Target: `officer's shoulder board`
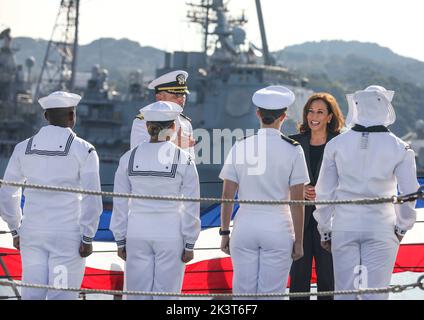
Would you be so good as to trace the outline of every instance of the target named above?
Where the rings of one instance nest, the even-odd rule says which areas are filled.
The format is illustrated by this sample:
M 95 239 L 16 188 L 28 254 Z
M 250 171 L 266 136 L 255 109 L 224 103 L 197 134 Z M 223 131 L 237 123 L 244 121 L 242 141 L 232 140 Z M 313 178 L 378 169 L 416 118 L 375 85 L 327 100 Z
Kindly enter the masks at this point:
M 181 112 L 180 116 L 191 122 L 192 121 L 191 118 L 188 117 L 182 113 Z
M 89 154 L 96 151 L 94 147 L 90 147 L 88 150 L 88 152 Z
M 135 118 L 140 120 L 144 120 L 144 116 L 142 114 L 138 114 Z
M 296 141 L 290 138 L 285 136 L 286 135 L 280 134 L 282 140 L 283 140 L 294 146 L 296 146 L 300 145 L 299 142 Z

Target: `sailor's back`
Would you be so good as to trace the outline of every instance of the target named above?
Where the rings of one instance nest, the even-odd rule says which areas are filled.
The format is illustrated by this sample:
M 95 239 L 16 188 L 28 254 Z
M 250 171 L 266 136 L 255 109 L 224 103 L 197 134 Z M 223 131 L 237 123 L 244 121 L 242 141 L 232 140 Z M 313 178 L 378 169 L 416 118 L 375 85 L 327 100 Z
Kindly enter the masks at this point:
M 397 193 L 398 178 L 403 176 L 401 165 L 406 158 L 410 158 L 410 164 L 415 155 L 406 143 L 390 132 L 360 132 L 349 130 L 330 141 L 326 146 L 324 166 L 335 164 L 338 172 L 338 186 L 335 192 L 335 199 L 359 199 L 379 197 L 389 197 Z M 333 224 L 333 230 L 356 231 L 372 231 L 376 230 L 392 232 L 395 224 L 396 217 L 395 206 L 390 203 L 372 205 L 362 205 L 359 211 L 357 205 L 341 205 L 336 207 Z
M 50 125 L 44 127 L 34 136 L 18 144 L 15 149 L 11 166 L 16 166 L 28 184 L 36 184 L 61 187 L 82 188 L 80 176 L 87 172 L 96 173 L 98 158 L 92 145 L 80 138 L 69 128 L 64 128 Z M 81 196 L 77 194 L 33 189 L 24 190 L 25 200 L 25 213 L 22 224 L 26 227 L 46 229 L 70 230 L 79 231 L 78 218 L 81 211 Z
M 302 149 L 299 144 L 283 135 L 279 130 L 268 128 L 258 130 L 258 134 L 248 137 L 236 143 L 227 159 L 223 169 L 223 174 L 231 174 L 232 170 L 233 180 L 239 184 L 238 198 L 245 200 L 289 200 L 290 196 L 290 186 L 298 183 L 299 178 L 303 181 L 305 172 L 304 167 L 304 154 Z M 241 210 L 288 213 L 290 213 L 288 205 L 259 205 L 241 204 Z

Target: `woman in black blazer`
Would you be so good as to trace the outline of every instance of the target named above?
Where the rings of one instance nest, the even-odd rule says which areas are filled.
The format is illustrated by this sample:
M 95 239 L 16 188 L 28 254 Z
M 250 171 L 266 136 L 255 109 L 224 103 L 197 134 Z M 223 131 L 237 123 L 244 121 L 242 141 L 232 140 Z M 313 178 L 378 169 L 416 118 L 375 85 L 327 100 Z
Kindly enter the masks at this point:
M 289 137 L 300 143 L 304 151 L 306 161 L 308 168 L 310 180 L 310 184 L 305 187 L 305 199 L 313 201 L 316 197 L 315 190 L 315 185 L 317 181 L 322 161 L 325 146 L 327 142 L 340 133 L 340 131 L 344 125 L 344 119 L 339 106 L 335 98 L 331 95 L 327 93 L 316 93 L 309 98 L 303 109 L 303 122 L 299 128 L 300 134 L 294 135 Z M 290 292 L 310 292 L 310 286 L 313 257 L 315 261 L 318 291 L 330 291 L 334 290 L 334 280 L 332 260 L 331 254 L 322 248 L 320 244 L 321 240 L 317 227 L 317 223 L 312 214 L 316 206 L 305 206 L 304 235 L 304 256 L 299 261 L 293 262 L 290 273 Z M 333 297 L 320 297 L 317 299 L 333 299 Z M 303 298 L 307 300 L 310 298 Z

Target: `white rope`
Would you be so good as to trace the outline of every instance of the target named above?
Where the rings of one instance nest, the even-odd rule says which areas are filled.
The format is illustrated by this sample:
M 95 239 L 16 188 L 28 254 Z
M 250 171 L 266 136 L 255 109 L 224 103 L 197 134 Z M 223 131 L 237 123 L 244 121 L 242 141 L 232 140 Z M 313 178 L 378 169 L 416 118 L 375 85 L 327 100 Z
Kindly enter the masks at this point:
M 309 292 L 287 293 L 279 293 L 249 294 L 251 293 L 239 294 L 213 293 L 200 294 L 194 293 L 189 294 L 166 292 L 156 292 L 134 291 L 109 290 L 93 289 L 89 289 L 57 287 L 49 285 L 43 285 L 23 283 L 19 283 L 7 280 L 0 280 L 0 285 L 9 286 L 14 286 L 38 289 L 44 289 L 62 291 L 79 292 L 87 294 L 125 295 L 138 296 L 189 297 L 187 298 L 202 297 L 225 297 L 230 298 L 234 297 L 241 298 L 274 298 L 295 297 L 323 296 L 346 295 L 382 294 L 385 293 L 399 293 L 409 289 L 419 288 L 424 291 L 424 276 L 422 276 L 416 281 L 418 282 L 405 285 L 399 285 L 383 288 L 371 288 L 351 290 L 328 291 L 322 292 Z
M 136 194 L 118 193 L 71 188 L 33 184 L 29 184 L 0 180 L 0 185 L 10 186 L 49 191 L 73 193 L 96 196 L 112 197 L 117 198 L 139 199 L 154 200 L 178 201 L 191 202 L 203 202 L 226 203 L 252 204 L 267 205 L 335 205 L 348 204 L 367 205 L 374 204 L 391 203 L 395 204 L 399 203 L 403 203 L 403 200 L 397 196 L 350 200 L 323 200 L 317 201 L 295 200 L 245 200 L 233 199 L 211 198 L 197 198 L 183 197 L 167 196 L 145 195 Z

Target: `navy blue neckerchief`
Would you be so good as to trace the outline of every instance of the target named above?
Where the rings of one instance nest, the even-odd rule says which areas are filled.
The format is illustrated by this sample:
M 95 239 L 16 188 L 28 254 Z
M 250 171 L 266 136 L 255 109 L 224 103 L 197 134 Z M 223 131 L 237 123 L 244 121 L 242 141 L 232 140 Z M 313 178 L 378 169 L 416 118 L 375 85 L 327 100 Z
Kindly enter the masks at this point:
M 361 125 L 356 124 L 352 129 L 353 131 L 360 132 L 390 132 L 388 128 L 382 125 L 375 126 L 365 127 Z

